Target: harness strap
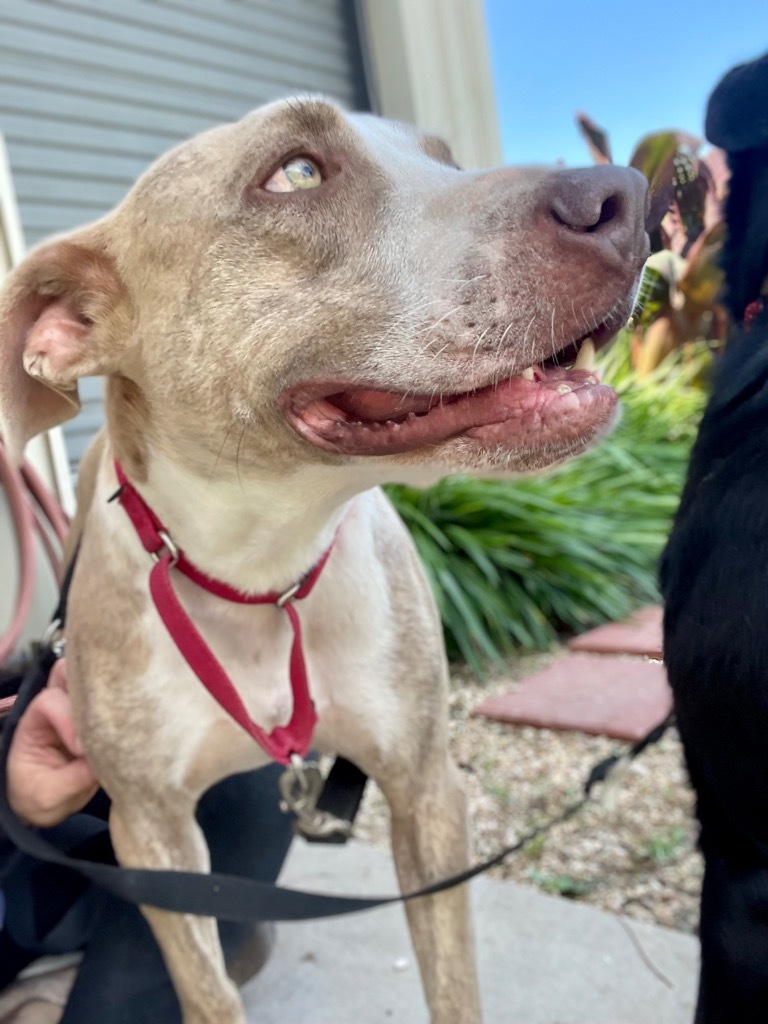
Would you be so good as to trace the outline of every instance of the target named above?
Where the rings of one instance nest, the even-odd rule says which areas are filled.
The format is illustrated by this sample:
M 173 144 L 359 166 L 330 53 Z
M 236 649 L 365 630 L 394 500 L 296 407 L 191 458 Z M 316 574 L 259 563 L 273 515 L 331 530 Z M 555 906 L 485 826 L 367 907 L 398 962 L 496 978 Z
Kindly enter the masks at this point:
M 225 711 L 275 760 L 283 764 L 289 764 L 292 754 L 305 755 L 309 750 L 317 717 L 311 697 L 303 651 L 300 621 L 294 607 L 289 603 L 283 605 L 292 626 L 293 638 L 290 656 L 290 678 L 293 697 L 293 714 L 287 726 L 279 726 L 268 733 L 251 718 L 233 683 L 181 604 L 173 588 L 170 577 L 171 555 L 164 555 L 150 573 L 150 591 L 156 608 L 169 634 L 189 666 L 208 691 Z
M 359 767 L 345 758 L 337 756 L 324 782 L 322 791 L 316 805 L 316 811 L 350 824 L 350 832 L 346 832 L 338 829 L 322 835 L 302 827 L 301 821 L 297 821 L 297 829 L 306 841 L 313 843 L 342 844 L 346 842 L 351 830 L 364 795 L 368 777 Z
M 120 464 L 116 460 L 115 469 L 120 487 L 111 499 L 119 501 L 131 521 L 144 548 L 156 560 L 149 577 L 149 589 L 157 612 L 180 653 L 200 681 L 219 704 L 274 760 L 287 765 L 295 753 L 303 757 L 309 750 L 317 718 L 311 695 L 303 647 L 300 619 L 293 603 L 308 596 L 319 578 L 333 548 L 333 543 L 304 578 L 282 594 L 275 592 L 257 595 L 246 594 L 222 581 L 212 578 L 195 566 L 174 543 L 169 532 L 127 478 Z M 290 654 L 289 671 L 293 700 L 293 713 L 289 723 L 268 732 L 252 720 L 233 683 L 181 604 L 171 582 L 171 569 L 177 570 L 203 589 L 217 597 L 235 603 L 253 605 L 271 604 L 285 611 L 291 625 L 293 636 Z

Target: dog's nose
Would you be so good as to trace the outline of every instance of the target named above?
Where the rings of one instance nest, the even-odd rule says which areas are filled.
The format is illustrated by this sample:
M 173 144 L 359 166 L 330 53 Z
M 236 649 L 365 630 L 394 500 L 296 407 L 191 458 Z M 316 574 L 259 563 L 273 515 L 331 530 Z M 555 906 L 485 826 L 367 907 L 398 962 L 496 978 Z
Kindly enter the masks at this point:
M 593 168 L 559 171 L 551 176 L 544 198 L 549 225 L 561 237 L 584 236 L 584 240 L 608 250 L 614 249 L 622 260 L 636 259 L 645 253 L 645 223 L 647 196 L 646 178 L 633 169 L 605 165 Z

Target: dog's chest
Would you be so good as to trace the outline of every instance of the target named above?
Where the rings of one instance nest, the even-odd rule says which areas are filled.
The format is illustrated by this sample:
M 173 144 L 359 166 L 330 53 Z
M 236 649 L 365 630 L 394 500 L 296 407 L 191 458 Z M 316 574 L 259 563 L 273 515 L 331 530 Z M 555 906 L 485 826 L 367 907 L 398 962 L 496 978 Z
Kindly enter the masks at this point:
M 402 701 L 391 684 L 403 637 L 395 622 L 391 584 L 392 558 L 381 559 L 373 537 L 402 530 L 385 505 L 382 521 L 382 498 L 367 494 L 349 508 L 331 555 L 308 596 L 292 604 L 300 625 L 302 650 L 311 698 L 318 717 L 316 743 L 335 749 L 346 749 L 348 743 L 369 748 L 370 722 L 375 722 L 377 743 L 395 742 Z M 150 593 L 149 578 L 154 563 L 140 547 L 126 515 L 112 515 L 113 505 L 89 523 L 88 540 L 125 553 L 125 564 L 119 579 L 115 578 L 115 592 L 132 592 L 144 605 L 136 629 L 151 660 L 134 684 L 151 698 L 152 717 L 166 747 L 192 750 L 210 745 L 213 729 L 232 755 L 231 770 L 242 770 L 266 755 L 209 693 L 205 671 L 197 674 L 166 627 Z M 216 596 L 171 567 L 169 581 L 191 625 L 232 684 L 251 721 L 268 733 L 291 722 L 295 705 L 291 674 L 291 649 L 296 637 L 286 607 L 238 603 Z M 409 599 L 410 620 L 421 602 Z M 238 585 L 248 591 L 248 582 L 241 579 Z
M 197 629 L 235 687 L 251 719 L 267 731 L 288 724 L 295 709 L 290 650 L 295 642 L 300 642 L 308 677 L 310 694 L 320 723 L 331 725 L 340 714 L 346 721 L 372 702 L 374 692 L 381 690 L 389 638 L 387 628 L 381 625 L 383 617 L 376 614 L 376 590 L 360 593 L 338 585 L 338 572 L 330 573 L 310 596 L 294 605 L 300 624 L 300 640 L 296 640 L 287 611 L 281 607 L 231 604 L 204 592 L 183 577 L 173 578 L 176 592 Z M 204 694 L 205 684 L 193 674 L 161 623 L 155 622 L 158 668 L 164 676 L 169 670 L 186 693 L 187 704 L 194 690 Z M 215 716 L 217 709 L 206 693 L 206 700 L 194 702 Z

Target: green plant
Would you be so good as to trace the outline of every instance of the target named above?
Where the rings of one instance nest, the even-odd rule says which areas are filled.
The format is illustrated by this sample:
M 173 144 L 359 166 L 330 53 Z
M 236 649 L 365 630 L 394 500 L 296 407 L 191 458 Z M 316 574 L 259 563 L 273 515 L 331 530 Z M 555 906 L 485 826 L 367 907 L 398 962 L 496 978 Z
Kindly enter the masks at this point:
M 639 605 L 657 599 L 656 566 L 679 497 L 690 448 L 704 400 L 703 390 L 691 384 L 707 363 L 710 355 L 704 346 L 668 361 L 640 383 L 630 365 L 629 340 L 626 336 L 602 357 L 602 375 L 618 390 L 624 410 L 622 424 L 594 450 L 544 476 L 510 481 L 452 477 L 425 491 L 403 486 L 391 487 L 388 492 L 412 534 L 433 587 L 442 617 L 450 657 L 463 660 L 480 676 L 486 660 L 499 661 L 513 649 L 545 650 L 564 632 L 571 634 L 605 621 L 621 617 Z
M 645 858 L 659 862 L 670 861 L 680 852 L 686 841 L 687 833 L 683 827 L 679 826 L 650 837 L 646 842 L 643 853 Z
M 501 781 L 493 780 L 486 784 L 485 788 L 488 793 L 501 803 L 508 804 L 511 796 L 511 790 L 509 785 Z
M 540 888 L 547 893 L 573 899 L 577 899 L 589 894 L 600 884 L 599 880 L 582 880 L 566 875 L 547 875 L 537 871 L 531 871 L 528 877 Z
M 645 136 L 636 147 L 628 163 L 648 178 L 651 203 L 649 218 L 652 255 L 646 264 L 632 338 L 633 362 L 640 375 L 648 373 L 679 346 L 698 338 L 724 340 L 728 327 L 725 311 L 718 301 L 723 276 L 717 261 L 723 238 L 722 206 L 726 191 L 727 169 L 723 152 L 712 147 L 702 156 L 700 140 L 680 131 L 664 131 Z M 596 163 L 611 163 L 612 159 L 607 134 L 584 114 L 577 116 L 577 123 Z
M 522 859 L 530 861 L 537 861 L 544 855 L 548 837 L 546 834 L 540 834 L 533 839 L 521 849 L 519 855 Z

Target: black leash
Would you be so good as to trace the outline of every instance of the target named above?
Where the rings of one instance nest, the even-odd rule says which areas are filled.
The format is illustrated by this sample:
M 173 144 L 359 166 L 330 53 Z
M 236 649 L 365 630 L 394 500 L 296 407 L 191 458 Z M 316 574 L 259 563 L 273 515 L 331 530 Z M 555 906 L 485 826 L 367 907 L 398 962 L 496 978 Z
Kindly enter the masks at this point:
M 167 910 L 236 921 L 284 921 L 325 918 L 365 910 L 436 894 L 468 881 L 492 868 L 542 835 L 573 817 L 592 799 L 592 791 L 620 760 L 632 760 L 662 737 L 673 721 L 672 714 L 622 755 L 608 757 L 593 768 L 585 782 L 582 797 L 560 813 L 488 859 L 460 873 L 408 894 L 386 897 L 356 897 L 331 895 L 288 889 L 271 884 L 222 873 L 203 874 L 181 871 L 135 869 L 68 856 L 36 831 L 23 824 L 8 803 L 7 757 L 15 729 L 26 707 L 44 687 L 59 655 L 52 636 L 64 626 L 67 595 L 74 567 L 74 558 L 67 571 L 47 642 L 42 642 L 23 681 L 11 714 L 4 722 L 0 752 L 0 826 L 19 850 L 39 860 L 66 867 L 130 903 L 145 904 Z M 320 799 L 329 808 L 352 820 L 359 804 L 366 776 L 353 765 L 340 759 L 334 767 L 340 783 Z

